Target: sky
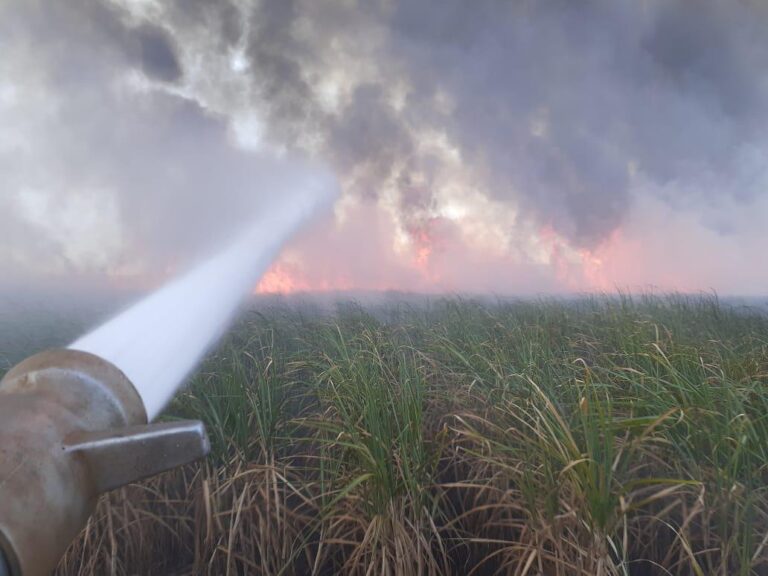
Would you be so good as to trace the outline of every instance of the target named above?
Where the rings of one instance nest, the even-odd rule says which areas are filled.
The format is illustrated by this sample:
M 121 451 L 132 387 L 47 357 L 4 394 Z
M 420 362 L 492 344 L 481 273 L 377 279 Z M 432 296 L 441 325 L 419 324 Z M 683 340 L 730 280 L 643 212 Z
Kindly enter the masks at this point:
M 293 238 L 256 289 L 261 292 L 348 290 L 529 294 L 650 289 L 765 295 L 768 289 L 768 5 L 762 0 L 145 0 L 0 0 L 0 278 L 25 286 L 78 282 L 151 289 L 220 245 L 308 177 L 332 175 L 341 190 L 333 210 L 321 214 Z

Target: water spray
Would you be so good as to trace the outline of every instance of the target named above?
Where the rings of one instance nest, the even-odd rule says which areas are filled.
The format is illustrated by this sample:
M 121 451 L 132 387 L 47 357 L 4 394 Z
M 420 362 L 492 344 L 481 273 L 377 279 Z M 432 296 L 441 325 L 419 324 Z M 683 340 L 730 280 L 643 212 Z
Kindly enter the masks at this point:
M 322 204 L 329 202 L 332 188 L 326 180 L 315 180 L 296 195 L 284 198 L 226 250 L 62 350 L 49 350 L 28 358 L 10 370 L 0 382 L 0 576 L 43 576 L 51 573 L 70 543 L 87 523 L 100 494 L 206 456 L 210 447 L 202 422 L 149 423 L 161 412 L 201 358 L 224 330 L 246 293 L 253 287 L 292 232 Z

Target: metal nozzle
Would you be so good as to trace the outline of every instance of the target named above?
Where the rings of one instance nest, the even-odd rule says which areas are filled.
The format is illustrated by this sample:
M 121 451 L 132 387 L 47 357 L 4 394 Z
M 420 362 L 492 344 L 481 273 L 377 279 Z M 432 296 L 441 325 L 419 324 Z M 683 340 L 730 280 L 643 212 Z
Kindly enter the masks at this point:
M 0 383 L 0 576 L 43 576 L 51 573 L 68 546 L 86 523 L 95 506 L 99 494 L 205 456 L 210 448 L 202 423 L 194 421 L 148 425 L 143 403 L 132 384 L 118 368 L 97 356 L 75 350 L 51 350 L 31 357 L 13 368 Z

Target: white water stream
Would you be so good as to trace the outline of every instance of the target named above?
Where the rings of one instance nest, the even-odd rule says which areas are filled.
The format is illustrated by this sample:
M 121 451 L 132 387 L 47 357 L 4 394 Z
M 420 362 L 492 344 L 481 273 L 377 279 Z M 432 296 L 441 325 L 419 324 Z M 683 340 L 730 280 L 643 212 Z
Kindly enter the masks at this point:
M 168 403 L 193 369 L 224 331 L 244 298 L 254 287 L 290 236 L 313 214 L 332 200 L 335 188 L 326 178 L 307 183 L 303 189 L 276 199 L 268 211 L 260 214 L 253 226 L 227 249 L 185 275 L 171 282 L 124 312 L 71 344 L 69 348 L 89 352 L 110 361 L 122 370 L 133 383 L 143 400 L 149 420 L 154 419 Z

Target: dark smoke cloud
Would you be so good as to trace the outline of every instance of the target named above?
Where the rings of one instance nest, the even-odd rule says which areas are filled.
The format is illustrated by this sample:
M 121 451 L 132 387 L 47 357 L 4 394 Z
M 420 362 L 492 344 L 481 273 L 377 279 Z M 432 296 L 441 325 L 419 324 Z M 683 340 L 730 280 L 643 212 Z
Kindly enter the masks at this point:
M 183 68 L 174 36 L 161 24 L 132 19 L 119 7 L 93 0 L 79 0 L 65 3 L 31 2 L 0 8 L 0 51 L 9 56 L 0 77 L 17 91 L 5 120 L 18 119 L 18 126 L 6 126 L 10 133 L 6 147 L 0 138 L 0 225 L 4 240 L 0 250 L 0 260 L 26 268 L 88 273 L 141 266 L 144 273 L 156 274 L 205 253 L 237 232 L 275 195 L 287 190 L 295 180 L 290 172 L 310 169 L 298 159 L 279 160 L 241 150 L 232 144 L 226 120 L 204 109 L 197 101 L 183 94 Z M 131 78 L 144 88 L 128 87 Z
M 633 202 L 633 174 L 655 188 L 679 182 L 703 198 L 712 195 L 748 196 L 755 191 L 732 185 L 724 189 L 707 187 L 705 174 L 727 174 L 736 183 L 750 149 L 765 150 L 768 56 L 767 13 L 760 3 L 719 0 L 684 1 L 614 2 L 417 0 L 361 3 L 263 0 L 253 8 L 248 46 L 254 84 L 259 87 L 269 132 L 275 140 L 300 145 L 307 134 L 318 134 L 323 154 L 343 175 L 356 174 L 355 186 L 364 194 L 377 194 L 389 176 L 404 182 L 409 172 L 432 173 L 438 160 L 418 151 L 415 140 L 423 129 L 446 131 L 489 196 L 516 204 L 530 220 L 552 227 L 577 245 L 593 246 L 621 224 Z M 317 86 L 324 74 L 354 58 L 366 59 L 376 72 L 350 89 L 335 112 L 323 111 Z M 406 94 L 400 109 L 392 107 L 392 91 L 402 85 Z M 402 190 L 404 217 L 409 207 L 408 190 Z M 442 96 L 452 103 L 443 111 L 438 102 Z
M 140 49 L 142 67 L 148 76 L 169 82 L 174 82 L 180 79 L 182 71 L 168 36 L 162 29 L 150 26 L 145 24 L 135 32 Z
M 768 178 L 763 167 L 768 147 L 768 5 L 758 0 L 538 0 L 217 0 L 17 2 L 0 9 L 0 50 L 15 57 L 2 71 L 30 79 L 30 88 L 43 87 L 56 102 L 37 102 L 33 111 L 48 120 L 29 123 L 35 151 L 0 144 L 1 225 L 21 235 L 23 226 L 12 215 L 10 192 L 20 188 L 112 190 L 119 205 L 125 243 L 136 252 L 157 246 L 156 261 L 168 261 L 180 245 L 200 248 L 208 235 L 224 235 L 264 196 L 253 189 L 269 187 L 270 161 L 231 146 L 246 117 L 256 116 L 258 146 L 309 154 L 334 167 L 348 195 L 378 202 L 394 213 L 397 226 L 417 241 L 443 226 L 449 187 L 466 187 L 466 199 L 477 193 L 516 215 L 512 237 L 522 240 L 531 230 L 553 230 L 575 248 L 594 248 L 626 223 L 637 206 L 661 202 L 675 211 L 699 213 L 704 224 L 721 235 L 739 229 L 729 214 L 716 212 L 723 200 L 747 203 L 763 193 Z M 134 93 L 113 89 L 116 77 L 137 71 L 150 88 Z M 51 251 L 50 237 L 24 239 L 39 254 Z

